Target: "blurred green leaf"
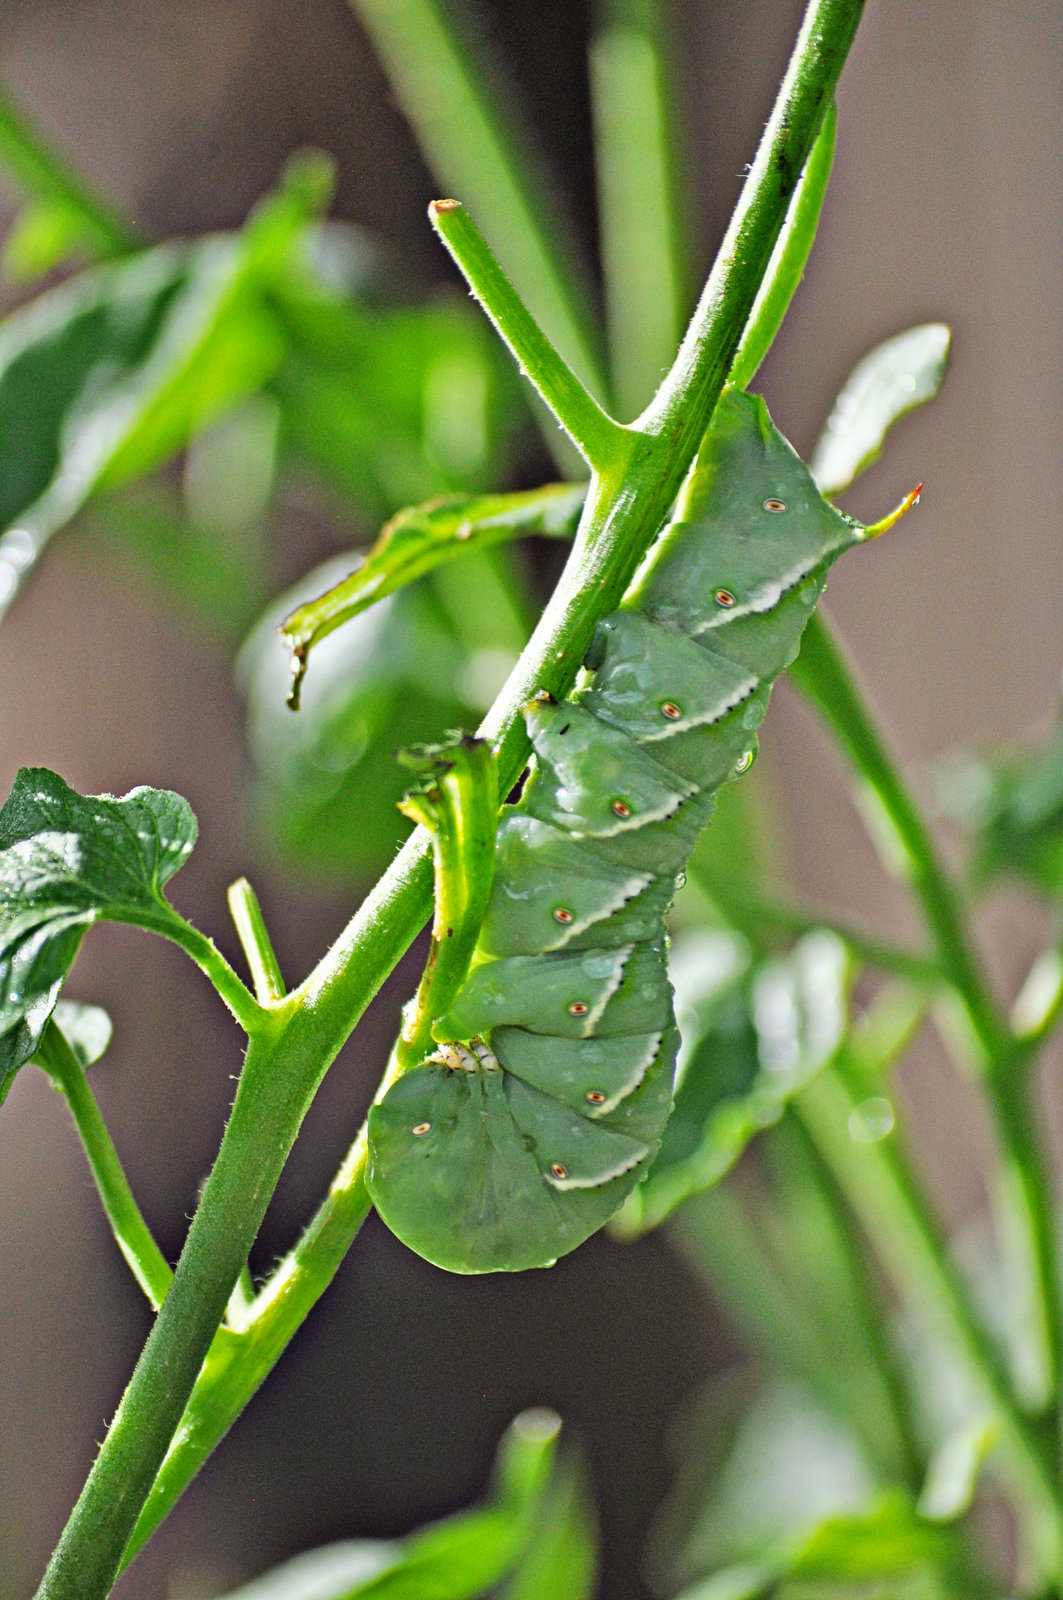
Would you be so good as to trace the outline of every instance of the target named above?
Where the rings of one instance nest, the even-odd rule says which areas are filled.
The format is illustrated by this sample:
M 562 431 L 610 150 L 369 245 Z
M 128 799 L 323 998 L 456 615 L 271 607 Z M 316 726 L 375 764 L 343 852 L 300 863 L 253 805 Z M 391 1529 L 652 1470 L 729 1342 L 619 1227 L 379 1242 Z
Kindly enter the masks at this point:
M 351 1541 L 330 1545 L 300 1556 L 231 1593 L 227 1600 L 363 1600 L 474 1600 L 492 1590 L 514 1569 L 519 1584 L 522 1558 L 534 1542 L 563 1549 L 565 1540 L 557 1541 L 558 1517 L 570 1509 L 565 1470 L 555 1476 L 554 1451 L 560 1427 L 559 1419 L 551 1412 L 529 1411 L 514 1420 L 499 1449 L 493 1503 L 437 1522 L 399 1541 Z M 583 1590 L 571 1586 L 551 1591 L 551 1600 L 582 1600 Z M 519 1589 L 520 1600 L 531 1600 L 540 1590 Z
M 937 764 L 934 775 L 938 801 L 943 811 L 971 835 L 974 847 L 971 869 L 974 882 L 980 886 L 1001 877 L 1016 878 L 1053 897 L 1063 896 L 1063 723 L 1038 748 L 1012 748 L 984 757 L 959 751 Z
M 337 628 L 379 600 L 456 557 L 530 534 L 569 539 L 573 536 L 586 494 L 585 485 L 550 484 L 534 491 L 489 495 L 450 495 L 402 511 L 388 521 L 357 569 L 324 593 L 297 607 L 284 619 L 281 633 L 293 656 L 292 706 L 297 708 L 300 688 L 310 650 Z
M 944 324 L 932 323 L 915 327 L 878 345 L 856 365 L 843 386 L 809 463 L 814 478 L 822 494 L 832 496 L 847 488 L 880 454 L 886 433 L 900 417 L 935 396 L 946 371 L 951 332 Z
M 849 1430 L 814 1401 L 803 1385 L 777 1378 L 756 1391 L 738 1419 L 722 1434 L 715 1414 L 708 1410 L 686 1433 L 686 1452 L 703 1462 L 704 1486 L 701 1500 L 687 1506 L 688 1524 L 679 1557 L 673 1556 L 673 1574 L 682 1581 L 715 1568 L 764 1561 L 775 1567 L 778 1551 L 791 1549 L 825 1518 L 862 1511 L 877 1491 L 876 1481 Z
M 138 241 L 134 226 L 83 184 L 80 179 L 30 125 L 4 87 L 0 85 L 0 163 L 32 198 L 31 205 L 65 214 L 75 226 L 78 243 L 92 255 L 105 257 L 121 255 L 134 249 Z
M 501 447 L 518 419 L 526 415 L 516 379 L 497 350 L 485 324 L 460 301 L 441 301 L 416 307 L 368 308 L 334 289 L 308 265 L 304 272 L 292 271 L 275 281 L 270 302 L 284 331 L 288 351 L 270 386 L 281 404 L 283 450 L 314 465 L 341 494 L 376 524 L 400 507 L 442 492 L 488 486 L 502 475 Z
M 293 163 L 281 190 L 260 204 L 240 234 L 207 237 L 191 246 L 166 245 L 82 274 L 10 316 L 0 328 L 0 606 L 8 604 L 47 540 L 97 491 L 140 476 L 173 454 L 240 398 L 258 389 L 278 366 L 285 350 L 281 329 L 263 294 L 266 285 L 280 274 L 306 231 L 322 198 L 322 176 L 318 163 Z
M 790 1098 L 824 1065 L 838 1047 L 846 1027 L 848 964 L 843 943 L 823 929 L 803 937 L 789 956 L 752 965 L 742 942 L 727 934 L 703 934 L 677 941 L 669 957 L 682 1043 L 677 1072 L 675 1108 L 649 1175 L 628 1200 L 615 1225 L 621 1233 L 641 1232 L 659 1223 L 686 1198 L 720 1181 L 758 1131 L 777 1122 Z
M 942 1522 L 955 1520 L 965 1514 L 972 1503 L 982 1467 L 1001 1438 L 1000 1420 L 994 1415 L 982 1415 L 950 1433 L 936 1449 L 930 1462 L 918 1505 L 920 1515 L 929 1520 Z
M 6 234 L 0 259 L 0 273 L 9 282 L 17 284 L 28 283 L 48 273 L 86 246 L 88 241 L 80 212 L 67 202 L 48 199 L 32 199 L 24 205 Z
M 276 628 L 295 600 L 322 590 L 350 569 L 350 556 L 316 570 L 268 610 L 249 637 L 237 661 L 237 681 L 247 701 L 247 736 L 259 779 L 260 814 L 268 836 L 281 854 L 302 868 L 335 877 L 365 879 L 382 870 L 411 826 L 396 809 L 407 782 L 394 756 L 400 747 L 437 741 L 451 728 L 470 730 L 479 720 L 483 707 L 472 704 L 469 668 L 448 617 L 429 588 L 421 586 L 387 598 L 330 636 L 318 647 L 300 712 L 294 714 L 285 704 L 290 677 L 287 652 Z M 500 652 L 483 690 L 497 689 L 513 658 Z M 469 587 L 465 600 L 473 619 L 479 614 L 475 587 Z M 483 655 L 491 655 L 491 630 L 485 620 Z
M 0 1071 L 0 1100 L 6 1093 L 16 1071 L 33 1052 L 86 929 L 100 918 L 134 923 L 163 932 L 178 920 L 163 896 L 162 887 L 185 862 L 196 840 L 196 823 L 188 803 L 173 792 L 139 788 L 119 800 L 111 796 L 82 797 L 46 768 L 22 769 L 0 813 Z

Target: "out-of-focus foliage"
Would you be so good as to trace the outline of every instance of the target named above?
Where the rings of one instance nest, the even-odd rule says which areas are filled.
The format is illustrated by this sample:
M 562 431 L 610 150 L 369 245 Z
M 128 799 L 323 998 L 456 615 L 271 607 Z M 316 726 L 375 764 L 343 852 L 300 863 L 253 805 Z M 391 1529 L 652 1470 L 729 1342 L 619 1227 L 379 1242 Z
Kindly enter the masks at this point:
M 822 493 L 830 497 L 844 490 L 879 456 L 886 433 L 899 418 L 935 396 L 945 375 L 951 331 L 940 322 L 913 327 L 874 348 L 856 365 L 840 391 L 812 457 L 811 470 Z
M 474 1600 L 489 1593 L 510 1600 L 590 1600 L 596 1571 L 596 1535 L 586 1505 L 580 1472 L 572 1459 L 554 1457 L 560 1421 L 550 1412 L 529 1411 L 516 1418 L 502 1442 L 496 1464 L 494 1495 L 489 1502 L 394 1541 L 347 1541 L 310 1551 L 232 1592 L 227 1600 Z
M 980 886 L 1000 877 L 1020 879 L 1043 894 L 1058 898 L 1063 891 L 1063 730 L 1056 730 L 1039 745 L 985 756 L 958 752 L 939 764 L 935 774 L 939 798 L 945 812 L 969 833 L 973 846 L 971 869 L 974 882 Z
M 824 931 L 807 935 L 787 957 L 754 962 L 743 940 L 723 932 L 695 934 L 676 942 L 670 954 L 670 971 L 676 995 L 676 1012 L 683 1043 L 677 1069 L 675 1107 L 649 1175 L 629 1199 L 619 1220 L 620 1231 L 639 1231 L 656 1225 L 685 1199 L 720 1180 L 759 1130 L 778 1122 L 787 1102 L 832 1055 L 844 1036 L 848 1018 L 847 991 L 848 963 L 841 941 Z

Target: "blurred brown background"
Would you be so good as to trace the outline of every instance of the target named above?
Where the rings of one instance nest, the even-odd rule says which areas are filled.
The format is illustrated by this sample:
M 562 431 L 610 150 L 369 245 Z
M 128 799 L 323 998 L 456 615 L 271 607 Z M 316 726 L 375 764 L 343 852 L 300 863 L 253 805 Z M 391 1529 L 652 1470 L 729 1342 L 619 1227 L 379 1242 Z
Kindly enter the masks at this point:
M 810 272 L 762 379 L 778 423 L 807 452 L 843 375 L 872 343 L 915 322 L 941 318 L 954 326 L 954 365 L 941 399 L 903 425 L 848 507 L 875 516 L 925 478 L 924 505 L 895 535 L 839 566 L 829 602 L 902 755 L 914 765 L 952 746 L 1009 738 L 1054 714 L 1060 669 L 1063 346 L 1063 8 L 1046 0 L 872 0 L 840 92 L 839 158 Z M 604 1593 L 634 1597 L 645 1526 L 667 1481 L 663 1433 L 683 1394 L 735 1352 L 730 1335 L 658 1238 L 626 1250 L 599 1239 L 549 1273 L 487 1281 L 452 1279 L 412 1257 L 371 1222 L 330 1292 L 265 1389 L 118 1592 L 128 1600 L 204 1600 L 300 1548 L 331 1538 L 398 1533 L 479 1493 L 496 1436 L 522 1404 L 555 1404 L 589 1446 L 610 1560 Z M 158 237 L 238 223 L 293 149 L 316 143 L 339 159 L 337 211 L 381 236 L 415 290 L 449 272 L 423 218 L 432 184 L 361 32 L 341 0 L 184 0 L 6 0 L 0 12 L 0 71 L 42 130 Z M 201 842 L 174 899 L 234 957 L 223 890 L 243 870 L 259 882 L 287 973 L 302 976 L 352 909 L 341 897 L 261 875 L 246 827 L 241 715 L 226 659 L 74 535 L 60 537 L 0 632 L 0 791 L 23 763 L 51 765 L 81 790 L 122 792 L 138 782 L 179 788 L 200 815 Z M 37 1073 L 22 1074 L 0 1120 L 0 1598 L 29 1594 L 85 1473 L 147 1328 L 147 1315 L 109 1237 L 62 1106 Z M 174 1257 L 229 1105 L 238 1041 L 221 1008 L 177 953 L 123 929 L 99 928 L 88 942 L 70 990 L 111 1010 L 117 1038 L 95 1081 L 117 1142 L 165 1252 Z M 671 9 L 689 125 L 685 152 L 697 201 L 699 262 L 707 263 L 738 189 L 800 19 L 798 1 L 685 0 Z M 784 688 L 764 733 L 764 767 L 784 813 L 793 880 L 818 900 L 888 934 L 910 927 L 900 894 L 884 882 L 823 736 Z M 589 6 L 497 0 L 482 16 L 523 87 L 534 123 L 593 250 L 584 54 Z M 351 1137 L 380 1066 L 409 969 L 329 1077 L 269 1221 L 261 1262 L 286 1247 Z M 905 1072 L 934 1191 L 957 1219 L 981 1203 L 968 1152 L 975 1133 L 960 1088 L 932 1050 Z M 1002 990 L 1015 990 L 1041 931 L 1000 895 L 985 929 Z

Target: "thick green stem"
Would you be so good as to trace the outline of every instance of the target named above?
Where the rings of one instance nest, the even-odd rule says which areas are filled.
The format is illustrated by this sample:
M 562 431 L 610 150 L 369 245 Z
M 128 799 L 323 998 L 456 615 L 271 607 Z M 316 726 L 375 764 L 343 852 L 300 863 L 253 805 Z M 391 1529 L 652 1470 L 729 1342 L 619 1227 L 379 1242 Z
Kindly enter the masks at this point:
M 363 1127 L 331 1185 L 327 1197 L 294 1248 L 273 1271 L 267 1284 L 247 1307 L 236 1326 L 222 1327 L 216 1334 L 188 1404 L 122 1560 L 125 1567 L 160 1524 L 198 1470 L 251 1399 L 338 1270 L 371 1206 L 365 1183 L 366 1144 Z
M 263 1011 L 238 981 L 232 996 L 244 1008 L 253 1034 L 233 1113 L 169 1292 L 104 1445 L 38 1592 L 40 1600 L 104 1600 L 193 1388 L 303 1116 L 321 1078 L 364 1007 L 427 917 L 431 890 L 425 839 L 417 834 L 308 981 L 274 1011 Z M 679 489 L 723 385 L 771 256 L 791 194 L 818 132 L 862 11 L 864 0 L 812 0 L 774 117 L 744 188 L 736 219 L 678 359 L 649 415 L 650 436 L 637 439 L 622 479 L 594 479 L 579 535 L 557 592 L 483 729 L 500 747 L 500 789 L 513 779 L 527 755 L 527 739 L 516 713 L 535 689 L 563 694 L 570 686 L 598 618 L 616 605 Z
M 120 1249 L 153 1309 L 157 1311 L 164 1301 L 173 1276 L 140 1211 L 78 1057 L 54 1021 L 48 1022 L 38 1047 L 35 1059 L 62 1090 L 84 1147 L 107 1216 Z
M 828 724 L 851 765 L 869 789 L 891 831 L 901 861 L 935 943 L 942 968 L 964 1007 L 973 1041 L 982 1058 L 982 1074 L 999 1131 L 1007 1190 L 1029 1245 L 1044 1355 L 1046 1404 L 1058 1393 L 1063 1335 L 1060 1275 L 1051 1178 L 1030 1104 L 1026 1076 L 1019 1069 L 1016 1045 L 990 994 L 973 951 L 953 884 L 940 862 L 928 830 L 864 702 L 853 673 L 821 613 L 810 620 L 792 676 Z

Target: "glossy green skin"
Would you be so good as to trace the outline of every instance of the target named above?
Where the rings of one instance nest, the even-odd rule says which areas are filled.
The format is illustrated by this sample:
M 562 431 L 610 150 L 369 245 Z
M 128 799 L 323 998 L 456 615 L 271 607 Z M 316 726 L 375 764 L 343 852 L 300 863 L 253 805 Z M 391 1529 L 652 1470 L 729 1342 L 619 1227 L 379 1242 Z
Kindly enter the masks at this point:
M 535 755 L 522 798 L 499 822 L 495 883 L 471 972 L 450 1011 L 432 1030 L 440 1041 L 487 1040 L 500 1065 L 468 1071 L 431 1061 L 404 1074 L 369 1116 L 369 1190 L 386 1223 L 415 1251 L 453 1272 L 516 1270 L 550 1264 L 605 1222 L 649 1168 L 670 1110 L 677 1037 L 668 982 L 663 921 L 680 873 L 713 809 L 715 789 L 750 766 L 773 679 L 792 661 L 833 560 L 865 531 L 825 502 L 759 399 L 730 389 L 721 401 L 677 517 L 654 547 L 621 608 L 600 623 L 588 658 L 589 680 L 565 703 L 535 702 L 525 712 Z

